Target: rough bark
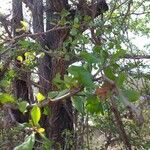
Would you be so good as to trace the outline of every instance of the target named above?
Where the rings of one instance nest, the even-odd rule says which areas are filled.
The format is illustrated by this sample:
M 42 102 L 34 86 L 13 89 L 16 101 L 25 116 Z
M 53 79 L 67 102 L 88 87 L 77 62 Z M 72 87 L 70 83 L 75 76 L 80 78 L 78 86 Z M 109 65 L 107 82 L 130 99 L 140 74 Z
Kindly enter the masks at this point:
M 55 102 L 49 106 L 51 111 L 51 116 L 49 117 L 43 117 L 42 120 L 42 124 L 45 129 L 46 129 L 47 135 L 50 139 L 54 141 L 54 143 L 53 148 L 57 150 L 59 146 L 63 149 L 65 146 L 65 136 L 62 135 L 64 131 L 68 130 L 71 131 L 73 130 L 72 111 L 72 105 L 70 100 L 65 101 L 67 102 Z M 38 65 L 39 73 L 39 83 L 42 88 L 39 90 L 45 95 L 47 95 L 49 91 L 56 90 L 54 85 L 53 85 L 52 81 L 56 74 L 56 73 L 60 73 L 62 76 L 66 73 L 67 64 L 64 60 L 60 59 L 56 59 L 49 56 L 49 55 L 45 54 L 44 58 L 39 59 L 39 67 Z M 37 39 L 43 48 L 46 46 L 51 49 L 56 50 L 61 45 L 62 41 L 61 37 L 67 32 L 61 31 L 55 31 L 50 33 L 45 36 L 45 35 L 42 36 Z M 33 6 L 34 6 L 32 10 L 33 20 L 33 28 L 35 33 L 44 31 L 43 18 L 43 2 L 40 0 L 33 0 Z M 64 7 L 63 3 L 59 3 L 58 1 L 47 1 L 47 7 L 48 5 L 49 9 L 48 11 L 47 9 L 46 18 L 47 16 L 46 31 L 54 27 L 50 24 L 52 18 L 58 17 L 59 20 L 59 16 L 54 15 L 54 10 L 53 10 L 57 3 L 58 5 L 62 4 Z
M 111 101 L 111 109 L 114 115 L 116 126 L 118 130 L 119 135 L 124 144 L 126 148 L 126 150 L 132 150 L 131 144 L 129 139 L 125 131 L 124 126 L 121 119 L 120 112 L 119 112 L 116 104 L 115 99 L 112 98 Z
M 28 77 L 27 73 L 23 72 L 24 71 L 19 71 L 19 73 L 17 77 L 15 77 L 13 84 L 14 96 L 18 99 L 20 99 L 25 100 L 29 102 L 29 93 L 28 86 L 27 82 L 22 79 L 27 79 Z M 22 5 L 22 1 L 20 0 L 12 0 L 12 7 L 13 15 L 12 24 L 13 36 L 17 36 L 22 34 L 22 31 L 18 32 L 17 33 L 17 29 L 20 29 L 21 27 L 20 21 L 24 20 L 23 19 Z M 26 114 L 27 115 L 23 115 L 19 110 L 12 110 L 16 119 L 16 121 L 21 123 L 23 122 L 27 122 L 29 118 L 30 117 Z M 21 68 L 22 67 L 21 62 L 20 62 L 16 60 L 15 63 L 15 67 L 17 72 L 17 68 Z
M 60 143 L 61 149 L 67 148 L 65 149 L 71 149 L 71 145 L 67 144 L 70 142 L 66 140 L 66 131 L 72 132 L 73 131 L 72 108 L 72 104 L 70 99 L 65 100 L 67 101 L 56 102 L 52 104 L 51 105 L 51 117 L 49 118 L 50 130 L 49 136 L 55 143 L 53 146 L 54 149 L 58 149 Z M 46 29 L 48 30 L 54 27 L 53 26 L 50 22 L 54 19 L 59 19 L 59 16 L 55 14 L 55 12 L 59 12 L 63 9 L 67 9 L 69 8 L 67 0 L 47 0 L 47 4 L 48 10 L 46 14 L 47 18 Z M 47 39 L 49 48 L 56 50 L 61 47 L 65 37 L 68 31 L 64 30 L 58 30 L 60 31 L 55 31 L 47 34 Z M 60 73 L 61 77 L 63 78 L 63 77 L 66 72 L 67 67 L 68 69 L 68 62 L 67 62 L 62 58 L 58 59 L 56 58 L 52 58 L 51 65 L 51 75 L 50 82 L 52 83 L 53 78 L 54 78 L 57 73 Z M 51 90 L 55 90 L 57 88 L 56 87 L 52 85 Z
M 38 61 L 39 67 L 38 65 L 39 73 L 39 84 L 40 84 L 42 88 L 40 88 L 40 93 L 41 91 L 44 95 L 48 95 L 47 94 L 50 89 L 51 85 L 50 81 L 51 75 L 51 60 L 50 56 L 46 55 L 44 57 L 39 59 Z M 32 10 L 33 20 L 33 27 L 34 33 L 43 32 L 44 32 L 44 26 L 43 19 L 44 21 L 43 14 L 43 1 L 41 0 L 33 0 L 33 6 L 34 6 Z M 40 44 L 43 47 L 41 48 L 45 48 L 47 41 L 46 37 L 45 35 L 42 35 L 38 36 L 37 40 Z
M 20 0 L 12 0 L 12 9 L 13 14 L 12 18 L 13 16 L 12 21 L 12 28 L 14 36 L 20 35 L 21 33 L 22 32 L 18 32 L 15 30 L 21 28 L 20 20 L 21 22 L 23 19 L 22 3 L 22 1 Z

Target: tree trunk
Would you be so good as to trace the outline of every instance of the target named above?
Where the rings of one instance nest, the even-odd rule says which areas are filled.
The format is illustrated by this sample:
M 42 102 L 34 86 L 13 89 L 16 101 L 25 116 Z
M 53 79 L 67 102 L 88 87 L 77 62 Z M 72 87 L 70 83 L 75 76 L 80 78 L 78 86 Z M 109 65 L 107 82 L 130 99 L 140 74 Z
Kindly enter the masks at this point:
M 24 81 L 24 79 L 28 79 L 28 77 L 29 77 L 27 73 L 23 71 L 20 71 L 20 69 L 22 66 L 21 62 L 17 60 L 15 62 L 15 66 L 14 66 L 16 70 L 17 71 L 19 72 L 19 76 L 15 77 L 13 84 L 14 96 L 18 99 L 20 99 L 25 100 L 29 102 L 29 91 L 27 81 Z M 13 35 L 16 36 L 20 35 L 24 32 L 20 31 L 18 31 L 16 30 L 21 28 L 21 24 L 20 23 L 23 19 L 22 5 L 22 1 L 20 0 L 12 0 L 13 17 L 12 21 L 13 21 L 12 27 L 13 31 Z M 24 123 L 22 122 L 27 122 L 29 118 L 29 115 L 25 114 L 24 116 L 19 110 L 12 110 L 13 113 L 17 122 Z
M 62 101 L 55 102 L 50 105 L 51 115 L 49 119 L 50 129 L 49 136 L 55 143 L 53 146 L 53 148 L 57 150 L 59 148 L 59 144 L 61 145 L 61 149 L 66 149 L 70 150 L 72 146 L 71 144 L 70 144 L 72 140 L 73 126 L 73 121 L 72 108 L 72 104 L 70 98 L 67 99 Z M 62 59 L 58 60 L 54 58 L 52 60 L 52 77 L 56 77 L 54 76 L 58 73 L 60 73 L 61 77 L 63 78 L 63 77 L 66 72 L 67 66 L 68 68 L 67 62 Z M 52 85 L 51 90 L 55 90 L 57 89 L 54 85 L 53 87 Z M 67 136 L 68 132 L 70 136 L 70 137 Z
M 52 115 L 42 119 L 42 124 L 45 129 L 46 129 L 47 135 L 50 139 L 54 141 L 53 149 L 57 150 L 60 146 L 61 148 L 62 149 L 70 149 L 70 146 L 67 146 L 66 141 L 66 136 L 62 134 L 66 132 L 64 131 L 69 130 L 71 133 L 73 129 L 72 110 L 72 105 L 70 99 L 65 100 L 67 101 L 59 102 L 55 102 L 49 106 L 50 108 L 51 114 Z M 53 84 L 52 81 L 56 74 L 59 73 L 61 74 L 62 78 L 66 72 L 67 66 L 68 68 L 68 63 L 62 59 L 53 58 L 46 54 L 45 54 L 44 58 L 40 59 L 39 62 L 39 75 L 40 79 L 39 83 L 42 88 L 39 90 L 45 95 L 46 95 L 51 91 L 56 90 L 56 88 Z M 46 46 L 51 49 L 55 51 L 61 46 L 62 46 L 62 42 L 63 42 L 61 37 L 66 34 L 66 31 L 53 31 L 55 32 L 51 32 L 45 36 L 45 35 L 38 38 L 38 40 L 43 48 Z M 33 18 L 33 28 L 35 33 L 38 32 L 42 32 L 44 31 L 43 18 L 43 4 L 41 0 L 34 0 L 33 3 L 34 9 L 32 10 Z M 53 1 L 47 0 L 47 7 L 49 8 L 47 12 L 46 13 L 46 31 L 54 27 L 51 24 L 52 19 L 55 18 L 59 19 L 59 17 L 55 15 L 54 14 L 55 2 L 57 2 L 58 1 Z M 63 5 L 63 0 L 62 0 L 58 2 L 58 5 Z
M 53 147 L 53 148 L 57 150 L 59 147 L 59 145 L 60 143 L 61 149 L 71 149 L 71 145 L 68 144 L 71 142 L 67 141 L 67 137 L 66 135 L 68 131 L 69 131 L 71 135 L 73 131 L 73 127 L 72 104 L 70 98 L 68 99 L 60 102 L 56 102 L 52 104 L 51 105 L 51 116 L 49 119 L 50 129 L 49 136 L 55 143 Z M 47 18 L 46 23 L 46 29 L 49 30 L 54 27 L 53 26 L 51 23 L 53 20 L 54 19 L 59 20 L 59 17 L 56 13 L 55 15 L 55 11 L 59 12 L 63 9 L 68 9 L 68 4 L 67 0 L 47 0 L 47 7 L 49 10 L 46 14 Z M 64 40 L 63 37 L 65 37 L 68 31 L 64 30 L 57 30 L 47 34 L 48 47 L 51 49 L 56 51 L 57 49 L 61 47 Z M 67 67 L 68 69 L 68 62 L 66 61 L 62 58 L 52 58 L 51 61 L 51 78 L 50 82 L 52 83 L 52 81 L 56 74 L 58 73 L 61 75 L 62 79 L 63 77 L 66 72 Z M 51 90 L 56 90 L 56 87 L 52 85 L 51 88 Z

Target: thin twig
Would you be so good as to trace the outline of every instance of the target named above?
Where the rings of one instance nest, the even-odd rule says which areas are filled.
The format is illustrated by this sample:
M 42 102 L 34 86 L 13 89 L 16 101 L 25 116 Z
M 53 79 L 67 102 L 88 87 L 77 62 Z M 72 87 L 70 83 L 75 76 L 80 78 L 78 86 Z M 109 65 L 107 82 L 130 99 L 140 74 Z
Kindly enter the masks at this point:
M 10 38 L 5 41 L 2 43 L 0 44 L 3 44 L 9 42 L 15 43 L 17 40 L 27 37 L 31 37 L 32 38 L 37 36 L 42 35 L 55 31 L 59 30 L 63 30 L 66 29 L 64 30 L 69 29 L 71 28 L 69 26 L 59 27 L 57 26 L 53 28 L 44 32 L 40 32 L 32 34 L 33 33 L 24 33 L 21 35 L 14 37 L 15 38 Z

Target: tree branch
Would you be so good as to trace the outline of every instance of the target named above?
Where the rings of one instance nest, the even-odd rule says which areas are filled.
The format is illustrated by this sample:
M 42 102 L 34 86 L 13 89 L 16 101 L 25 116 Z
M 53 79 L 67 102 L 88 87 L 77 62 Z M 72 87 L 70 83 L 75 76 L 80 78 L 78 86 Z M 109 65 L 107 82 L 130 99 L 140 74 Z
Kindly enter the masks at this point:
M 31 109 L 34 105 L 36 105 L 41 108 L 46 106 L 51 103 L 54 103 L 58 101 L 66 99 L 73 96 L 78 93 L 83 89 L 83 87 L 79 87 L 81 86 L 77 87 L 73 89 L 72 89 L 67 93 L 59 97 L 53 98 L 55 99 L 48 98 L 39 103 L 35 103 L 30 105 L 28 105 L 27 109 Z M 9 103 L 5 104 L 4 103 L 3 107 L 12 109 L 16 110 L 14 109 L 18 109 L 17 105 Z
M 150 59 L 150 55 L 134 55 L 127 54 L 121 58 L 132 59 Z
M 132 150 L 130 142 L 124 128 L 124 126 L 121 119 L 120 112 L 118 110 L 115 99 L 113 98 L 111 98 L 111 109 L 114 114 L 115 122 L 116 120 L 116 125 L 118 128 L 119 133 L 120 137 L 122 140 L 127 150 Z
M 11 23 L 8 19 L 7 21 L 7 17 L 10 15 L 5 16 L 1 14 L 0 15 L 0 21 L 6 32 L 8 35 L 10 39 L 11 37 L 11 31 L 9 31 L 9 28 L 8 28 Z
M 32 34 L 33 33 L 24 33 L 20 35 L 13 38 L 8 39 L 2 43 L 0 44 L 3 44 L 9 42 L 15 43 L 16 41 L 26 37 L 29 37 L 34 38 L 40 35 L 43 35 L 53 31 L 62 30 L 70 29 L 71 27 L 68 26 L 60 27 L 57 26 L 53 28 L 49 30 L 48 30 L 45 32 L 40 32 Z
M 37 104 L 39 107 L 43 107 L 49 105 L 47 104 L 51 103 L 65 99 L 66 99 L 73 96 L 78 93 L 84 88 L 82 87 L 77 87 L 71 90 L 67 93 L 62 96 L 61 96 L 57 98 L 52 99 L 48 98 L 48 99 L 42 102 Z M 33 105 L 32 105 L 29 107 L 33 107 Z

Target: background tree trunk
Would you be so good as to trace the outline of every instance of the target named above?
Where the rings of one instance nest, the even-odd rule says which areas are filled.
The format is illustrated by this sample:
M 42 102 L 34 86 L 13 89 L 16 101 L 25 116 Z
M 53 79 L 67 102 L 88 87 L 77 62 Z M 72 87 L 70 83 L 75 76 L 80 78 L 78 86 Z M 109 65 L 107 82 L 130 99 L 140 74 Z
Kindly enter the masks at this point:
M 68 130 L 71 134 L 73 131 L 73 127 L 72 104 L 70 98 L 68 99 L 60 102 L 56 102 L 52 104 L 51 105 L 51 117 L 49 118 L 50 130 L 49 137 L 57 143 L 60 143 L 62 149 L 66 148 L 67 149 L 71 149 L 70 144 L 69 146 L 66 136 Z M 49 11 L 47 11 L 46 16 L 47 16 L 46 25 L 46 29 L 49 30 L 54 27 L 53 26 L 51 23 L 54 19 L 59 20 L 59 19 L 61 17 L 54 13 L 56 12 L 54 11 L 61 12 L 62 9 L 68 9 L 68 4 L 67 0 L 47 0 L 46 4 Z M 66 33 L 69 31 L 63 30 L 56 30 L 56 31 L 48 33 L 47 35 L 48 47 L 53 50 L 56 50 L 61 47 L 64 39 L 62 37 L 66 36 Z M 52 81 L 56 74 L 58 73 L 61 75 L 62 79 L 63 77 L 66 72 L 67 67 L 68 69 L 68 62 L 64 60 L 61 58 L 51 58 L 51 75 L 50 82 L 52 83 Z M 52 90 L 56 90 L 55 86 L 52 84 L 51 89 Z M 58 145 L 56 143 L 53 148 L 58 149 Z
M 20 74 L 16 77 L 15 78 L 13 84 L 14 96 L 18 99 L 25 100 L 29 102 L 30 102 L 29 93 L 29 91 L 27 81 L 24 81 L 25 78 L 26 80 L 31 77 L 25 72 L 20 70 L 20 69 L 22 66 L 21 62 L 17 60 L 16 59 L 14 67 L 16 68 L 16 71 Z M 22 31 L 18 31 L 16 30 L 21 29 L 21 23 L 19 22 L 23 21 L 22 3 L 22 1 L 20 0 L 12 0 L 12 5 L 13 17 L 12 22 L 13 20 L 12 28 L 13 32 L 13 36 L 17 36 L 22 34 L 23 33 Z M 17 122 L 24 123 L 22 122 L 27 122 L 29 118 L 29 115 L 25 114 L 24 116 L 19 110 L 12 110 L 13 113 Z M 23 55 L 22 57 L 24 57 Z
M 45 117 L 42 118 L 42 124 L 46 130 L 47 134 L 50 139 L 54 141 L 54 143 L 53 148 L 57 150 L 60 146 L 63 150 L 66 145 L 65 141 L 66 137 L 63 133 L 63 131 L 65 135 L 65 130 L 69 130 L 71 133 L 73 129 L 72 110 L 72 105 L 70 99 L 62 102 L 55 102 L 49 106 L 51 112 L 51 116 Z M 53 58 L 49 55 L 45 54 L 44 58 L 39 59 L 39 67 L 38 65 L 39 73 L 39 83 L 42 88 L 39 90 L 45 95 L 46 95 L 51 91 L 56 90 L 56 89 L 52 82 L 53 79 L 57 73 L 61 73 L 62 78 L 66 72 L 67 66 L 67 62 L 62 59 Z M 37 39 L 43 48 L 46 46 L 51 49 L 56 50 L 59 48 L 62 41 L 61 37 L 65 34 L 67 33 L 63 31 L 56 31 L 48 33 L 46 36 L 41 36 Z M 40 0 L 33 0 L 33 4 L 34 8 L 32 11 L 33 17 L 33 28 L 35 33 L 38 32 L 42 32 L 44 31 L 43 18 L 43 2 Z M 46 31 L 54 27 L 51 24 L 52 19 L 56 18 L 59 19 L 59 17 L 54 14 L 54 8 L 56 7 L 55 3 L 59 4 L 57 6 L 61 5 L 62 3 L 62 7 L 64 6 L 62 2 L 64 1 L 53 1 L 47 0 L 46 4 L 48 9 L 46 13 Z M 68 149 L 70 149 L 69 146 Z

